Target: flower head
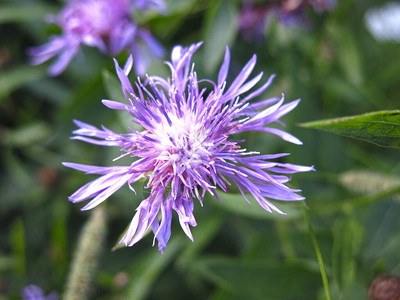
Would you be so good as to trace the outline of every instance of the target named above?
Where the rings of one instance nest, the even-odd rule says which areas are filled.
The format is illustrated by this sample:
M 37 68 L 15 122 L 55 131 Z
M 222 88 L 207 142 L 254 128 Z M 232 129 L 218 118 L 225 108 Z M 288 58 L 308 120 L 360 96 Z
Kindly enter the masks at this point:
M 100 129 L 79 121 L 75 121 L 78 127 L 73 138 L 98 145 L 120 147 L 124 154 L 136 159 L 128 166 L 99 167 L 65 162 L 65 166 L 92 174 L 99 174 L 103 176 L 82 187 L 68 198 L 73 202 L 79 202 L 93 198 L 82 210 L 88 210 L 98 205 L 124 185 L 135 182 L 143 178 L 147 180 L 146 188 L 150 190 L 150 196 L 141 202 L 127 231 L 120 242 L 129 247 L 138 242 L 151 227 L 158 242 L 159 249 L 163 251 L 170 236 L 172 209 L 177 212 L 182 229 L 189 238 L 193 240 L 189 226 L 197 226 L 193 213 L 193 199 L 197 198 L 201 204 L 207 191 L 218 199 L 217 188 L 227 193 L 231 184 L 235 184 L 248 202 L 245 193 L 250 193 L 264 209 L 270 212 L 284 213 L 267 199 L 287 200 L 292 201 L 305 199 L 297 194 L 300 190 L 292 189 L 285 185 L 290 179 L 286 174 L 314 170 L 310 167 L 269 161 L 289 154 L 260 155 L 256 152 L 248 152 L 240 147 L 240 141 L 232 139 L 232 135 L 248 131 L 256 131 L 272 133 L 287 141 L 297 144 L 302 144 L 297 138 L 282 130 L 264 126 L 271 123 L 278 122 L 281 117 L 296 107 L 300 100 L 284 104 L 284 97 L 267 99 L 254 103 L 249 102 L 266 90 L 273 80 L 274 74 L 260 87 L 244 96 L 248 92 L 261 80 L 262 73 L 249 80 L 250 75 L 256 63 L 256 55 L 249 61 L 228 88 L 226 81 L 230 60 L 230 53 L 228 47 L 216 82 L 203 80 L 210 83 L 211 89 L 200 89 L 196 73 L 191 62 L 192 55 L 200 47 L 201 43 L 185 48 L 177 46 L 173 49 L 171 62 L 167 62 L 171 72 L 171 78 L 166 80 L 155 76 L 148 77 L 145 83 L 137 82 L 135 91 L 127 76 L 132 65 L 131 58 L 122 70 L 116 62 L 116 69 L 128 104 L 103 99 L 103 104 L 112 109 L 125 110 L 135 119 L 131 120 L 143 128 L 141 132 L 131 129 L 127 134 L 118 134 L 104 127 Z M 161 222 L 158 217 L 161 210 Z
M 49 295 L 45 296 L 43 290 L 39 287 L 35 285 L 27 285 L 23 290 L 22 295 L 22 299 L 25 300 L 57 300 L 59 299 L 58 295 L 54 292 L 50 293 Z
M 136 23 L 131 19 L 131 14 L 134 9 L 144 10 L 150 8 L 156 9 L 163 12 L 165 8 L 163 0 L 146 1 L 134 0 L 72 0 L 62 9 L 59 15 L 50 17 L 48 21 L 57 24 L 62 28 L 63 34 L 59 36 L 53 36 L 48 43 L 38 47 L 30 49 L 30 54 L 32 57 L 32 64 L 36 65 L 44 62 L 55 56 L 59 56 L 49 69 L 49 73 L 54 76 L 60 74 L 67 66 L 83 44 L 87 46 L 96 47 L 103 52 L 112 55 L 116 55 L 126 48 L 134 55 L 136 72 L 140 75 L 144 74 L 147 66 L 150 62 L 151 58 L 149 52 L 156 57 L 162 57 L 164 51 L 162 47 L 150 33 L 148 30 L 138 27 Z
M 245 38 L 258 41 L 263 40 L 266 28 L 268 26 L 269 20 L 274 15 L 280 23 L 288 27 L 300 27 L 306 29 L 310 27 L 309 22 L 305 15 L 306 10 L 309 6 L 313 7 L 315 11 L 320 12 L 331 10 L 335 7 L 337 0 L 286 0 L 282 1 L 273 1 L 272 3 L 257 5 L 251 1 L 247 2 L 244 2 L 239 19 L 239 29 Z

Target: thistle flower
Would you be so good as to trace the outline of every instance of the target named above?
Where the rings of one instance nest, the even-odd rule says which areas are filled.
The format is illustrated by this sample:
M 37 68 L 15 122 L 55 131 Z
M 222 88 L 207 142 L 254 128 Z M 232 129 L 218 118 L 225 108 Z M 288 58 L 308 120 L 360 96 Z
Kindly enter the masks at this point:
M 54 292 L 50 293 L 49 295 L 45 296 L 43 290 L 39 287 L 35 285 L 29 285 L 25 287 L 24 288 L 21 296 L 23 300 L 57 300 L 59 299 L 58 295 Z
M 101 52 L 115 56 L 125 49 L 132 53 L 135 60 L 135 70 L 138 75 L 144 75 L 145 71 L 151 60 L 151 55 L 157 58 L 163 57 L 164 49 L 152 35 L 148 30 L 138 27 L 136 23 L 132 20 L 131 15 L 134 9 L 144 10 L 150 8 L 156 9 L 162 12 L 166 11 L 163 0 L 146 1 L 136 0 L 72 0 L 65 6 L 57 16 L 52 16 L 48 18 L 49 22 L 59 25 L 62 29 L 63 33 L 59 36 L 53 36 L 49 42 L 41 46 L 29 49 L 29 53 L 32 57 L 32 65 L 38 65 L 56 56 L 59 56 L 49 69 L 49 74 L 55 76 L 63 72 L 73 58 L 78 53 L 81 44 L 93 47 L 97 47 Z
M 288 27 L 299 27 L 306 29 L 310 27 L 309 22 L 305 15 L 305 13 L 308 7 L 312 6 L 316 12 L 321 12 L 331 10 L 336 6 L 337 0 L 286 0 L 282 1 L 276 1 L 271 3 L 258 5 L 250 1 L 248 2 L 244 2 L 239 18 L 239 29 L 245 38 L 258 41 L 263 40 L 266 28 L 272 15 L 275 16 L 280 23 Z
M 258 131 L 271 133 L 295 144 L 302 144 L 299 140 L 283 130 L 264 126 L 279 121 L 280 117 L 286 114 L 296 107 L 300 100 L 284 104 L 284 97 L 267 99 L 254 103 L 249 102 L 265 91 L 272 82 L 274 74 L 259 88 L 244 96 L 249 91 L 261 80 L 262 72 L 248 81 L 256 62 L 255 54 L 228 88 L 226 81 L 230 60 L 230 53 L 228 47 L 216 83 L 207 79 L 212 89 L 199 89 L 199 81 L 191 61 L 192 54 L 200 47 L 201 43 L 185 48 L 178 46 L 173 48 L 171 62 L 166 62 L 171 71 L 171 78 L 165 79 L 154 76 L 147 77 L 146 83 L 137 82 L 135 91 L 127 76 L 132 66 L 132 59 L 129 59 L 122 70 L 115 61 L 117 74 L 129 104 L 108 100 L 102 100 L 104 105 L 112 109 L 125 110 L 135 119 L 131 120 L 143 128 L 141 132 L 131 129 L 127 134 L 118 134 L 104 127 L 100 129 L 79 121 L 74 121 L 79 128 L 75 130 L 73 139 L 99 145 L 120 147 L 123 154 L 137 159 L 128 166 L 101 167 L 71 163 L 63 163 L 68 167 L 91 174 L 98 174 L 102 176 L 78 189 L 69 199 L 74 203 L 93 198 L 82 210 L 92 209 L 101 203 L 124 185 L 133 183 L 143 178 L 147 180 L 146 188 L 150 190 L 150 196 L 142 201 L 138 207 L 128 229 L 120 242 L 128 246 L 132 246 L 139 241 L 151 226 L 154 233 L 154 242 L 158 239 L 158 248 L 162 253 L 171 234 L 172 209 L 177 212 L 180 224 L 186 235 L 193 241 L 193 237 L 189 226 L 197 226 L 193 213 L 193 199 L 197 198 L 202 205 L 206 191 L 218 199 L 217 188 L 227 193 L 231 184 L 235 184 L 245 199 L 249 202 L 245 193 L 250 193 L 262 207 L 269 212 L 285 214 L 267 199 L 274 199 L 288 201 L 304 200 L 296 193 L 301 191 L 284 185 L 291 179 L 285 174 L 314 170 L 310 167 L 269 161 L 289 154 L 285 153 L 261 155 L 257 152 L 248 152 L 240 147 L 240 141 L 231 139 L 232 135 L 249 131 Z M 157 218 L 161 210 L 161 221 Z

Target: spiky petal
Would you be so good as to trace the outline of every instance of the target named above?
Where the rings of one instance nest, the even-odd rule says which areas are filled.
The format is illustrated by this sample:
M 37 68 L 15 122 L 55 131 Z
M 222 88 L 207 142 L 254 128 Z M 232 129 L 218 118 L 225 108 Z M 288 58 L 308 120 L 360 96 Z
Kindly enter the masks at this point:
M 79 189 L 69 198 L 73 203 L 92 199 L 82 210 L 90 209 L 98 205 L 126 183 L 130 184 L 142 178 L 147 178 L 146 188 L 150 190 L 150 196 L 142 201 L 138 207 L 130 225 L 121 242 L 128 246 L 132 246 L 140 240 L 151 227 L 160 250 L 163 251 L 171 234 L 170 229 L 173 209 L 177 212 L 182 229 L 189 238 L 194 240 L 189 226 L 197 226 L 193 213 L 193 199 L 197 198 L 202 204 L 206 191 L 218 198 L 217 189 L 228 192 L 231 184 L 235 184 L 247 200 L 245 193 L 250 193 L 264 209 L 270 212 L 284 213 L 267 199 L 290 201 L 304 200 L 303 196 L 296 194 L 301 191 L 284 185 L 291 179 L 286 174 L 310 171 L 314 168 L 271 161 L 289 154 L 260 155 L 256 152 L 248 152 L 240 147 L 239 141 L 231 139 L 232 135 L 248 131 L 269 132 L 295 144 L 302 144 L 297 138 L 280 129 L 268 127 L 269 124 L 278 122 L 280 118 L 295 108 L 300 100 L 284 104 L 284 97 L 272 98 L 253 103 L 249 103 L 268 88 L 272 81 L 273 75 L 260 87 L 244 96 L 248 92 L 261 80 L 262 73 L 249 79 L 256 63 L 256 56 L 252 58 L 228 87 L 226 81 L 229 69 L 230 53 L 228 48 L 216 83 L 209 80 L 211 88 L 200 89 L 196 73 L 191 63 L 191 56 L 201 46 L 201 42 L 186 48 L 177 45 L 173 50 L 171 62 L 167 63 L 171 71 L 171 77 L 167 80 L 156 76 L 148 77 L 145 83 L 137 82 L 135 91 L 128 78 L 129 62 L 123 70 L 116 62 L 116 71 L 129 104 L 104 99 L 103 104 L 112 109 L 125 110 L 133 117 L 132 121 L 144 128 L 141 132 L 132 130 L 125 134 L 117 134 L 104 127 L 99 128 L 77 121 L 78 128 L 73 138 L 99 145 L 120 147 L 125 154 L 135 159 L 130 166 L 108 167 L 100 167 L 69 163 L 64 163 L 67 166 L 84 172 L 103 175 Z

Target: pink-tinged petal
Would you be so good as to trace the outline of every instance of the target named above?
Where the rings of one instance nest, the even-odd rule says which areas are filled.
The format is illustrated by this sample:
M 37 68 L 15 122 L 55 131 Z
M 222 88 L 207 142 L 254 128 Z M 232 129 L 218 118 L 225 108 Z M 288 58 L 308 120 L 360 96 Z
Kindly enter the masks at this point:
M 225 81 L 226 81 L 227 75 L 229 69 L 230 59 L 230 52 L 229 47 L 226 47 L 226 50 L 223 63 L 220 69 L 218 77 L 218 85 L 220 88 Z
M 125 243 L 126 245 L 131 247 L 141 239 L 149 229 L 153 222 L 156 218 L 158 214 L 160 207 L 159 205 L 150 205 L 146 202 L 142 202 L 140 206 L 139 206 L 135 215 L 128 230 L 124 236 L 119 243 Z M 142 205 L 144 203 L 147 205 Z
M 148 30 L 141 29 L 138 33 L 138 35 L 145 43 L 148 47 L 149 51 L 157 58 L 162 58 L 165 54 L 165 50 L 163 46 L 159 43 L 157 39 L 154 38 Z
M 225 100 L 226 99 L 230 99 L 234 97 L 237 93 L 237 91 L 250 75 L 255 67 L 256 61 L 257 60 L 256 55 L 253 55 L 253 56 L 245 66 L 230 86 L 228 90 L 224 95 Z
M 129 110 L 130 107 L 126 104 L 115 101 L 103 99 L 102 102 L 105 106 L 111 109 L 120 110 Z
M 135 6 L 139 9 L 145 11 L 143 10 L 152 9 L 156 10 L 159 12 L 163 14 L 166 14 L 167 12 L 166 4 L 165 4 L 164 0 L 133 0 Z
M 163 252 L 166 247 L 166 245 L 171 235 L 171 230 L 172 210 L 170 201 L 167 200 L 164 204 L 161 205 L 161 222 L 158 226 L 158 222 L 155 218 L 155 225 L 153 228 L 154 235 L 153 246 L 156 238 L 158 241 L 158 248 L 163 254 Z M 153 223 L 154 225 L 154 220 Z
M 276 121 L 281 117 L 285 115 L 291 111 L 299 104 L 300 100 L 299 98 L 298 100 L 296 100 L 281 106 L 277 112 L 271 115 L 268 119 L 268 123 L 271 123 Z
M 62 52 L 56 60 L 50 67 L 48 71 L 51 76 L 55 76 L 59 75 L 62 71 L 64 71 L 72 59 L 77 53 L 79 49 L 79 47 L 78 46 L 74 46 L 66 49 Z
M 258 185 L 262 195 L 271 199 L 274 199 L 284 201 L 300 201 L 305 199 L 305 198 L 301 196 L 290 190 L 283 190 L 273 185 Z
M 243 85 L 242 85 L 240 89 L 238 89 L 237 93 L 234 97 L 238 96 L 246 92 L 256 85 L 259 82 L 263 75 L 263 72 L 262 72 L 255 77 Z
M 59 298 L 58 294 L 54 292 L 51 293 L 46 296 L 42 289 L 40 287 L 30 284 L 32 285 L 25 286 L 22 293 L 22 300 L 58 300 Z
M 183 47 L 179 45 L 173 48 L 171 54 L 171 60 L 173 65 L 177 65 L 181 58 L 181 54 L 183 51 Z
M 77 120 L 74 119 L 73 121 L 78 127 L 90 130 L 98 130 L 98 128 L 94 126 L 81 121 Z
M 129 167 L 122 166 L 104 167 L 80 164 L 76 163 L 62 162 L 63 165 L 70 168 L 87 173 L 88 174 L 107 174 L 112 172 L 113 173 L 122 173 L 127 172 L 129 171 Z
M 112 186 L 116 185 L 120 187 L 124 184 L 120 185 L 118 184 L 122 183 L 126 183 L 132 175 L 130 174 L 128 175 L 124 173 L 115 172 L 111 172 L 98 178 L 94 181 L 90 182 L 79 189 L 69 197 L 69 200 L 74 203 L 81 202 L 88 199 L 92 198 L 100 194 L 105 190 Z
M 61 38 L 58 37 L 54 38 L 49 42 L 48 43 L 38 47 L 28 49 L 28 53 L 31 57 L 31 61 L 30 61 L 32 65 L 36 65 L 41 64 L 46 61 L 50 59 L 58 54 L 63 51 L 63 50 L 66 46 L 68 42 L 65 38 Z
M 265 84 L 255 91 L 246 96 L 242 101 L 242 102 L 246 102 L 251 99 L 252 99 L 258 96 L 268 88 L 272 83 L 274 78 L 275 78 L 275 74 L 272 74 L 269 78 L 267 82 Z M 257 103 L 253 104 L 256 105 L 257 105 Z
M 302 145 L 303 144 L 299 139 L 292 135 L 282 130 L 275 128 L 268 128 L 264 127 L 258 130 L 271 133 L 276 135 L 280 137 L 284 140 L 298 145 Z
M 262 111 L 247 121 L 246 123 L 254 123 L 254 122 L 262 119 L 265 118 L 278 110 L 282 104 L 284 100 L 283 96 L 280 101 L 279 101 L 274 105 Z
M 91 209 L 95 207 L 100 204 L 108 198 L 118 190 L 124 185 L 125 185 L 132 176 L 131 174 L 125 174 L 124 176 L 120 176 L 115 182 L 110 182 L 110 186 L 106 189 L 104 190 L 100 193 L 92 200 L 85 206 L 81 209 L 83 211 Z
M 78 140 L 96 145 L 105 146 L 120 146 L 121 144 L 120 142 L 116 141 L 110 141 L 98 140 L 90 138 L 79 136 L 75 136 L 77 137 L 71 137 L 71 140 Z
M 122 90 L 126 93 L 126 91 L 130 94 L 134 94 L 133 88 L 127 76 L 123 70 L 120 67 L 116 59 L 114 58 L 115 67 L 117 74 L 122 86 Z
M 97 47 L 102 53 L 107 53 L 107 46 L 103 39 L 97 36 L 95 36 L 90 34 L 82 37 L 81 42 L 82 44 L 93 47 Z
M 272 210 L 282 215 L 286 215 L 287 214 L 283 212 L 270 202 L 268 200 L 261 198 L 258 201 L 259 204 L 265 209 L 271 212 L 273 212 L 270 210 Z
M 128 75 L 130 72 L 132 68 L 133 64 L 133 56 L 131 55 L 129 55 L 128 59 L 125 64 L 124 67 L 124 72 L 128 77 Z
M 285 163 L 283 164 L 278 164 L 276 165 L 280 167 L 278 168 L 274 168 L 270 169 L 270 171 L 288 174 L 288 173 L 307 172 L 311 171 L 315 171 L 315 170 L 314 166 L 307 166 L 297 165 Z
M 259 110 L 277 103 L 278 102 L 283 98 L 280 97 L 276 97 L 272 98 L 266 99 L 265 100 L 257 102 L 258 103 L 253 103 L 248 106 L 249 110 L 253 110 L 253 112 L 257 110 Z
M 194 207 L 193 202 L 191 199 L 186 199 L 182 197 L 178 197 L 174 202 L 173 204 L 173 208 L 178 214 L 180 224 L 183 230 L 188 237 L 193 241 L 194 241 L 192 234 L 190 230 L 189 225 L 193 226 L 197 225 L 196 221 L 193 215 L 193 211 Z
M 126 24 L 121 24 L 112 29 L 110 39 L 110 54 L 114 56 L 119 54 L 123 49 L 128 48 L 129 44 L 135 39 L 135 35 L 137 30 L 137 25 L 135 24 L 128 23 Z

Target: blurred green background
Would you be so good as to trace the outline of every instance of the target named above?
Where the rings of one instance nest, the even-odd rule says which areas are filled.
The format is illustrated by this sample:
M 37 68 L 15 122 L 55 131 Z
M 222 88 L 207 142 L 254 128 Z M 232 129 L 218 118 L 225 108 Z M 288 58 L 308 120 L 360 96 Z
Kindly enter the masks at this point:
M 236 192 L 223 195 L 220 203 L 208 196 L 203 207 L 195 203 L 195 216 L 199 226 L 193 228 L 195 243 L 185 237 L 174 214 L 171 239 L 163 256 L 152 244 L 152 233 L 132 248 L 112 249 L 133 216 L 135 209 L 146 194 L 140 187 L 136 196 L 125 186 L 106 203 L 108 233 L 102 245 L 102 252 L 93 281 L 91 299 L 325 299 L 319 267 L 305 215 L 308 215 L 322 254 L 333 299 L 366 299 L 371 281 L 382 273 L 400 274 L 400 202 L 394 193 L 400 182 L 399 154 L 397 150 L 381 148 L 374 145 L 295 126 L 298 123 L 381 110 L 397 109 L 400 91 L 399 78 L 400 63 L 398 43 L 390 41 L 378 42 L 366 28 L 364 18 L 369 8 L 383 6 L 387 1 L 357 0 L 341 0 L 332 11 L 317 13 L 311 6 L 304 12 L 310 28 L 288 27 L 273 18 L 265 32 L 265 39 L 255 41 L 244 38 L 236 26 L 243 1 L 217 0 L 168 0 L 169 13 L 165 17 L 152 12 L 139 21 L 148 27 L 169 52 L 175 44 L 187 45 L 203 40 L 204 44 L 194 56 L 198 77 L 216 80 L 226 43 L 231 47 L 232 60 L 230 75 L 235 76 L 255 52 L 258 58 L 255 74 L 263 70 L 266 79 L 274 72 L 277 76 L 272 86 L 260 99 L 285 93 L 287 101 L 302 98 L 300 105 L 284 119 L 286 130 L 301 139 L 305 145 L 291 145 L 274 136 L 257 132 L 245 135 L 244 147 L 264 153 L 291 152 L 285 162 L 316 166 L 317 172 L 293 175 L 292 186 L 300 187 L 307 200 L 303 203 L 278 203 L 278 207 L 289 215 L 268 214 L 256 203 L 250 205 Z M 29 67 L 26 51 L 29 47 L 41 45 L 61 29 L 42 20 L 46 14 L 59 12 L 63 1 L 3 0 L 0 4 L 0 146 L 1 166 L 0 185 L 0 299 L 19 299 L 24 286 L 31 284 L 62 294 L 81 230 L 91 212 L 80 212 L 82 205 L 69 203 L 67 197 L 93 177 L 62 167 L 62 161 L 109 166 L 120 151 L 69 140 L 75 118 L 99 127 L 103 124 L 116 132 L 126 132 L 130 116 L 112 111 L 101 104 L 100 99 L 123 100 L 112 59 L 92 48 L 82 47 L 82 52 L 59 77 L 49 78 L 46 73 L 47 64 Z M 167 67 L 156 61 L 147 72 L 152 75 L 168 76 Z M 126 53 L 116 57 L 122 65 L 128 56 Z

